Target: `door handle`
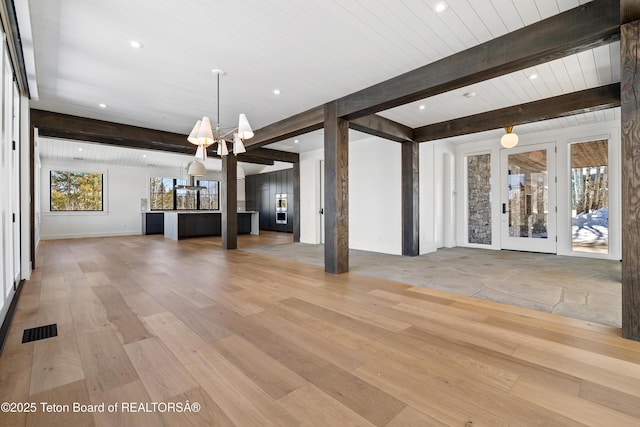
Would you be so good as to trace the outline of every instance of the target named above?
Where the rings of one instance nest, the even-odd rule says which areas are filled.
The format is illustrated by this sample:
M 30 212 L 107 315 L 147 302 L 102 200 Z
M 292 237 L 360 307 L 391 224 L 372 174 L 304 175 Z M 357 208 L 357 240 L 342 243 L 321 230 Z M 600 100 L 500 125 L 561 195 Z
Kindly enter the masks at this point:
M 320 214 L 323 214 L 324 213 L 324 209 L 322 207 L 319 211 Z
M 507 203 L 503 203 L 502 206 L 502 213 L 505 214 L 507 213 L 506 204 Z

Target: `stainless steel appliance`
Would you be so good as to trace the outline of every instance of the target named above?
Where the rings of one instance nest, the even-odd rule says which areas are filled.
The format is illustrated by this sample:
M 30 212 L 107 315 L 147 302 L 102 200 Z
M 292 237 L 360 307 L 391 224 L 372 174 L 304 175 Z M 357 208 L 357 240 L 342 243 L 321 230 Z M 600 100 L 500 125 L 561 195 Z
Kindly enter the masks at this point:
M 275 224 L 287 224 L 287 194 L 276 194 L 276 215 Z

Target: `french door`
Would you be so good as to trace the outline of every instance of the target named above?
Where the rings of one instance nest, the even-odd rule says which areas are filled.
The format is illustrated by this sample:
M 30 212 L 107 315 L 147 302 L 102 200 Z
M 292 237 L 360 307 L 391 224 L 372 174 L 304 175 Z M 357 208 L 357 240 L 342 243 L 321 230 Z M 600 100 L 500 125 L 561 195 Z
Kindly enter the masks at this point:
M 501 150 L 501 212 L 500 216 L 501 240 L 502 249 L 550 253 L 557 253 L 556 188 L 556 180 L 555 143 L 547 143 Z

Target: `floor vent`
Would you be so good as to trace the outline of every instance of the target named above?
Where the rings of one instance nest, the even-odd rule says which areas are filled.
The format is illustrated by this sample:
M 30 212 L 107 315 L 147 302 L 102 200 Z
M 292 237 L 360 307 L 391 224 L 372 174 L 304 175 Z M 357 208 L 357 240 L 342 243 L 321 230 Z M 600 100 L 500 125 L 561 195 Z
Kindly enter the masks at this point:
M 41 326 L 24 330 L 23 336 L 22 343 L 26 343 L 30 342 L 44 339 L 58 336 L 57 329 L 57 324 L 51 324 L 49 325 Z

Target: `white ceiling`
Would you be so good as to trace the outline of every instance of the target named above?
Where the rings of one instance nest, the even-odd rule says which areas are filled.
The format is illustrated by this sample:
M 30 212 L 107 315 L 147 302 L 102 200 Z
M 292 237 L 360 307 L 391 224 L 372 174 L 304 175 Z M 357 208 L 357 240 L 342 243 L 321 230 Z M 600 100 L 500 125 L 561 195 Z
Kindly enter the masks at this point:
M 216 80 L 211 70 L 218 67 L 227 73 L 221 79 L 220 111 L 222 128 L 235 128 L 238 114 L 244 112 L 256 129 L 453 54 L 584 3 L 584 0 L 448 0 L 448 10 L 439 14 L 432 9 L 437 0 L 307 0 L 303 3 L 294 0 L 140 1 L 120 0 L 15 0 L 26 53 L 33 47 L 27 66 L 34 62 L 37 87 L 32 88 L 32 107 L 52 111 L 186 134 L 201 115 L 216 116 Z M 620 81 L 619 43 L 615 43 L 379 113 L 412 128 Z M 618 113 L 612 110 L 522 126 L 518 132 L 530 132 L 586 122 L 612 120 Z M 300 152 L 321 147 L 321 131 L 292 139 L 268 147 Z M 143 43 L 143 49 L 132 49 L 129 44 L 133 39 Z M 452 142 L 465 142 L 479 135 L 452 138 Z M 503 130 L 485 133 L 499 137 Z M 475 98 L 462 96 L 475 91 Z M 283 92 L 274 96 L 275 87 Z

